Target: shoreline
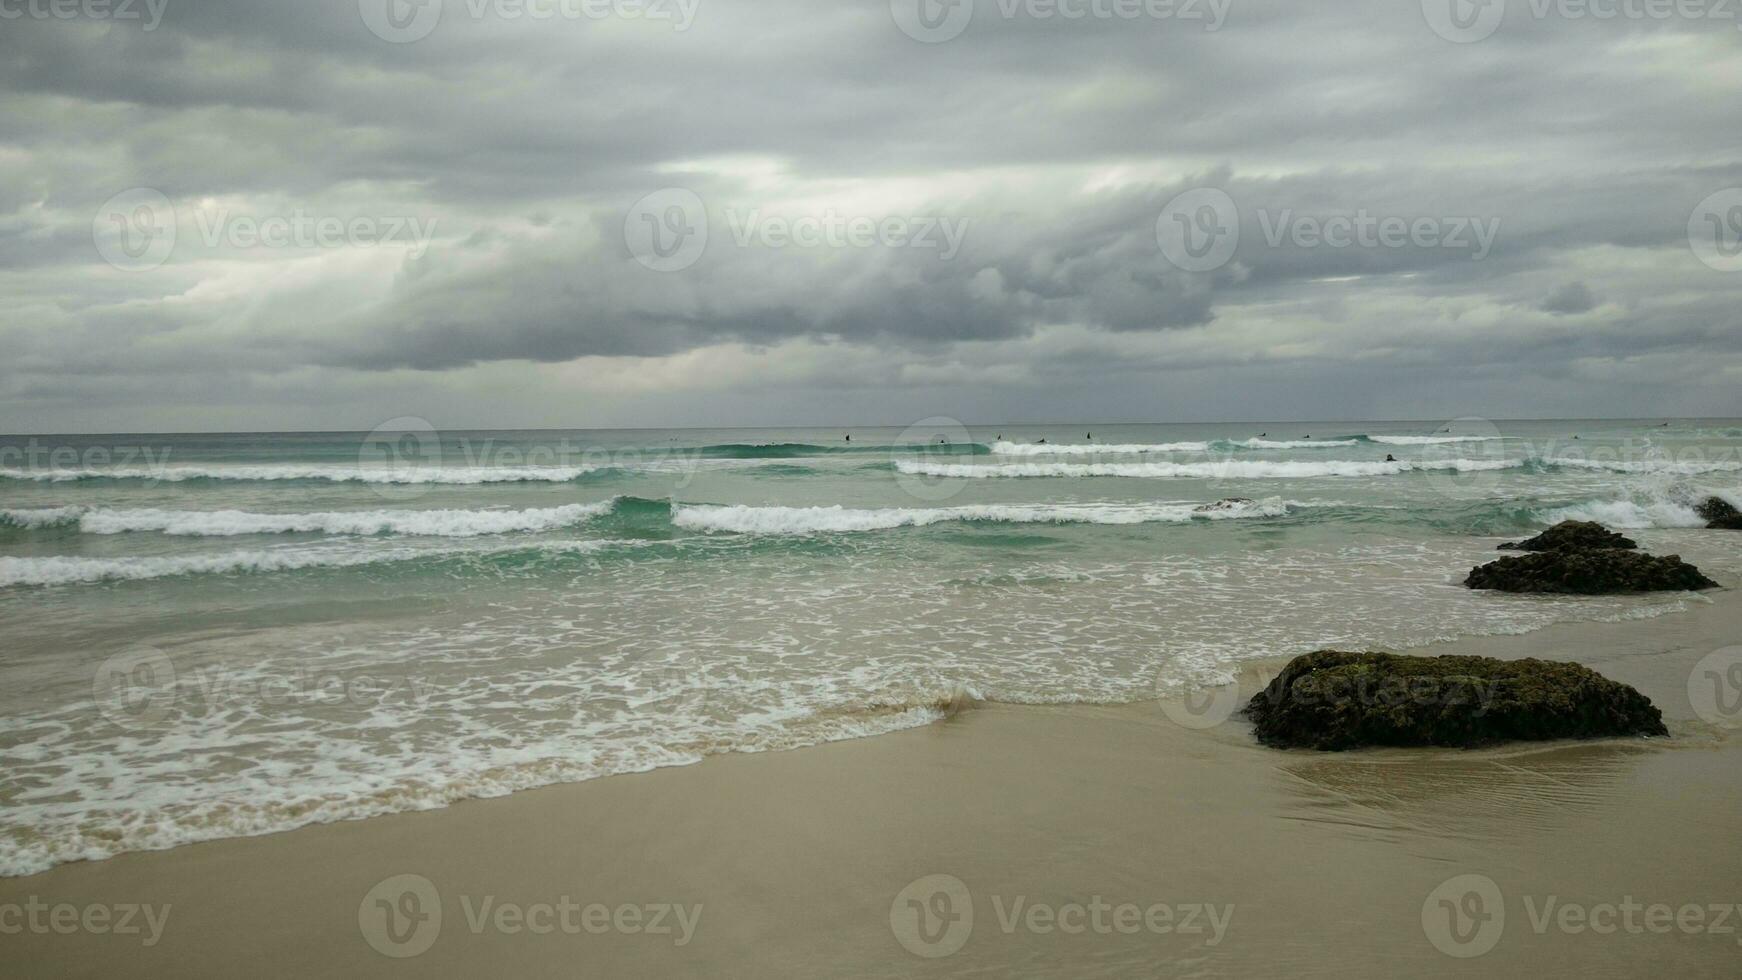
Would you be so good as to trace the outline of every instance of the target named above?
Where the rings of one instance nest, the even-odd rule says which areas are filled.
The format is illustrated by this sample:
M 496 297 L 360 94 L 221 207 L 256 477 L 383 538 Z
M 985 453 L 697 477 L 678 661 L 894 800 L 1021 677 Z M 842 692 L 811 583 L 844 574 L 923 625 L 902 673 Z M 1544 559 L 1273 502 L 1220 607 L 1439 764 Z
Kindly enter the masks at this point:
M 0 883 L 0 907 L 69 906 L 81 919 L 61 934 L 51 910 L 0 937 L 10 960 L 29 976 L 233 976 L 243 964 L 279 976 L 476 975 L 508 965 L 516 975 L 708 973 L 881 976 L 1019 971 L 1049 975 L 1324 973 L 1451 975 L 1577 969 L 1601 977 L 1672 968 L 1683 976 L 1731 975 L 1742 954 L 1735 938 L 1710 931 L 1572 932 L 1541 904 L 1577 902 L 1586 914 L 1626 901 L 1675 907 L 1742 902 L 1742 849 L 1729 831 L 1742 800 L 1742 739 L 1698 719 L 1688 699 L 1688 674 L 1701 658 L 1742 638 L 1742 594 L 1726 590 L 1677 613 L 1642 619 L 1557 624 L 1531 633 L 1440 642 L 1411 652 L 1572 659 L 1638 688 L 1663 710 L 1671 739 L 1522 744 L 1479 750 L 1377 750 L 1332 754 L 1259 748 L 1237 717 L 1203 728 L 1178 725 L 1160 701 L 1115 706 L 979 704 L 927 727 L 776 752 L 712 756 L 697 764 L 533 789 L 498 798 L 65 865 Z M 1431 942 L 1422 909 L 1436 887 L 1467 874 L 1497 885 L 1506 916 L 1494 948 L 1466 963 Z M 137 930 L 159 910 L 159 941 L 115 933 L 125 905 Z M 386 896 L 401 914 L 399 944 L 366 899 Z M 902 907 L 949 911 L 919 934 Z M 967 936 L 955 946 L 962 908 L 974 910 Z M 441 905 L 439 928 L 414 917 Z M 1247 686 L 1263 679 L 1262 663 L 1246 671 Z M 89 917 L 110 908 L 107 932 Z

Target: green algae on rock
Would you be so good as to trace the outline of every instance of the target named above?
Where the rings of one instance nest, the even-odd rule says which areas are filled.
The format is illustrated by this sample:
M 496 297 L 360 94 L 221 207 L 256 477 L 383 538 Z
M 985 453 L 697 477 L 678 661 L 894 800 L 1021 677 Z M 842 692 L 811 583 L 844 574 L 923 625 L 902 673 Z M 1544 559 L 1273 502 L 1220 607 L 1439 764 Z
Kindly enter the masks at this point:
M 1719 585 L 1676 555 L 1659 557 L 1620 549 L 1546 551 L 1507 557 L 1473 568 L 1463 583 L 1469 588 L 1510 592 L 1576 594 L 1590 595 L 1709 589 Z
M 1742 530 L 1742 512 L 1723 498 L 1713 496 L 1702 502 L 1696 509 L 1699 516 L 1708 521 L 1707 529 Z
M 1422 657 L 1326 650 L 1297 657 L 1244 708 L 1260 742 L 1270 746 L 1341 750 L 1367 746 L 1429 746 L 1468 747 L 1501 742 L 1667 734 L 1660 710 L 1634 688 L 1611 680 L 1579 664 L 1531 659 L 1509 661 L 1467 656 Z
M 1562 522 L 1534 537 L 1523 541 L 1506 543 L 1498 546 L 1499 550 L 1542 551 L 1583 550 L 1608 548 L 1621 549 L 1634 549 L 1638 546 L 1634 541 L 1595 522 L 1570 520 Z

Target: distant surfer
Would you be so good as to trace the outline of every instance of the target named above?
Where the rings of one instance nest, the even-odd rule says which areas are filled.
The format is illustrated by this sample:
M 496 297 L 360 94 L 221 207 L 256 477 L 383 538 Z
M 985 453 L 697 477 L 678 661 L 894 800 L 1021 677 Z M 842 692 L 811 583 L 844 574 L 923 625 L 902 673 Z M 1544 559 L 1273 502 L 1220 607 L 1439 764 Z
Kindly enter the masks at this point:
M 1092 433 L 1086 433 L 1086 437 L 1085 437 L 1087 441 L 1092 441 Z
M 1038 440 L 1038 444 L 1044 445 L 1048 442 L 1044 437 Z
M 847 434 L 844 438 L 846 442 L 850 443 L 851 441 L 851 436 Z
M 1396 458 L 1392 454 L 1387 454 L 1385 461 L 1388 462 L 1397 462 Z

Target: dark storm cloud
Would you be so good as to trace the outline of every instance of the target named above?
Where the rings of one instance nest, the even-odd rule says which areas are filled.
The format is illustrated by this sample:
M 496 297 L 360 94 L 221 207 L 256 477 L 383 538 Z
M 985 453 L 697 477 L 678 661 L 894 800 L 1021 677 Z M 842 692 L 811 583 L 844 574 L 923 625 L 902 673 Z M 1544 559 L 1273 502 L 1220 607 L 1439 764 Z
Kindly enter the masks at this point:
M 1420 3 L 1231 1 L 1218 28 L 1178 18 L 1048 18 L 1026 4 L 981 0 L 960 37 L 930 45 L 903 34 L 887 2 L 700 0 L 688 29 L 641 18 L 527 17 L 509 0 L 441 0 L 441 21 L 425 38 L 395 44 L 372 33 L 358 0 L 167 0 L 157 26 L 101 20 L 0 20 L 0 337 L 15 354 L 0 371 L 9 416 L 52 420 L 65 393 L 122 392 L 144 414 L 186 398 L 150 380 L 239 372 L 235 386 L 305 386 L 310 404 L 341 375 L 421 371 L 424 385 L 457 392 L 490 364 L 670 357 L 735 343 L 766 352 L 803 340 L 873 351 L 890 370 L 860 372 L 868 384 L 898 391 L 903 365 L 997 364 L 987 390 L 1199 367 L 1261 373 L 1289 363 L 1332 404 L 1350 381 L 1441 365 L 1412 397 L 1488 397 L 1498 377 L 1561 377 L 1602 363 L 1658 386 L 1736 368 L 1739 274 L 1702 266 L 1687 245 L 1691 211 L 1716 191 L 1742 185 L 1742 110 L 1733 99 L 1742 53 L 1734 22 L 1539 18 L 1516 2 L 1490 37 L 1462 45 L 1435 35 Z M 414 221 L 434 228 L 427 251 L 239 247 L 204 231 L 215 222 L 299 213 Z M 952 252 L 901 245 L 791 247 L 734 235 L 747 213 L 791 222 L 828 211 L 859 218 L 955 222 L 964 231 Z M 93 219 L 113 195 L 139 186 L 160 190 L 176 211 L 175 250 L 144 272 L 113 269 L 93 244 Z M 684 268 L 657 272 L 634 260 L 623 227 L 642 195 L 675 186 L 695 193 L 707 209 L 708 249 Z M 1178 194 L 1201 187 L 1225 192 L 1238 210 L 1239 249 L 1210 271 L 1182 270 L 1157 242 L 1157 220 Z M 1427 228 L 1409 241 L 1337 243 L 1339 227 Z M 1138 407 L 1138 386 L 1104 393 Z

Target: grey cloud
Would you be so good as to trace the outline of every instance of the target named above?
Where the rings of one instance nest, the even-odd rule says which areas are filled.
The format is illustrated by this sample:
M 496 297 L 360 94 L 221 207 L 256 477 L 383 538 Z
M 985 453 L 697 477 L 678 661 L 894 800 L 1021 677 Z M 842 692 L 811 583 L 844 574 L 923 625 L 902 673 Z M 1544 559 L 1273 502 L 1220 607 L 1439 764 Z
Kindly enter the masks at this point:
M 1542 309 L 1550 313 L 1573 314 L 1589 312 L 1597 304 L 1588 286 L 1584 282 L 1575 281 L 1563 285 L 1550 294 L 1542 303 Z
M 925 46 L 901 34 L 882 0 L 823 6 L 798 0 L 704 0 L 693 28 L 469 17 L 464 0 L 446 0 L 441 27 L 415 44 L 389 44 L 368 32 L 354 0 L 171 0 L 156 31 L 113 22 L 6 21 L 0 43 L 0 315 L 0 407 L 10 419 L 51 420 L 84 396 L 121 417 L 184 417 L 189 396 L 236 404 L 297 389 L 360 412 L 366 386 L 410 373 L 432 392 L 449 392 L 488 422 L 493 406 L 466 386 L 505 365 L 562 365 L 579 358 L 668 359 L 733 343 L 764 352 L 807 341 L 877 354 L 857 405 L 911 404 L 910 366 L 998 364 L 958 398 L 978 411 L 1034 403 L 1033 382 L 1062 411 L 1148 411 L 1153 376 L 1192 369 L 1275 383 L 1302 404 L 1377 413 L 1498 396 L 1508 378 L 1537 384 L 1544 410 L 1575 411 L 1577 363 L 1611 360 L 1640 383 L 1612 388 L 1641 404 L 1735 405 L 1723 372 L 1739 366 L 1738 277 L 1700 266 L 1686 244 L 1691 209 L 1714 190 L 1742 186 L 1742 109 L 1719 81 L 1742 68 L 1732 23 L 1541 21 L 1516 8 L 1493 38 L 1463 46 L 1435 37 L 1416 3 L 1235 2 L 1218 32 L 1183 22 L 1005 19 L 985 0 L 959 39 Z M 249 212 L 409 216 L 439 224 L 435 246 L 421 259 L 212 249 L 197 240 L 188 217 L 215 202 Z M 970 225 L 950 262 L 922 249 L 775 249 L 731 242 L 718 208 L 946 215 Z M 690 269 L 661 275 L 635 264 L 621 238 L 624 210 L 643 193 L 688 186 L 716 209 L 708 252 Z M 163 267 L 131 274 L 105 266 L 91 240 L 91 217 L 113 193 L 140 185 L 162 190 L 184 217 L 175 252 Z M 1333 247 L 1265 236 L 1281 215 L 1320 222 L 1354 216 L 1498 222 L 1491 252 L 1439 247 Z M 1203 185 L 1225 189 L 1241 208 L 1241 246 L 1228 264 L 1205 274 L 1175 269 L 1155 244 L 1155 218 L 1175 193 Z M 1199 409 L 1231 415 L 1243 404 L 1227 385 L 1204 384 Z M 735 394 L 675 391 L 669 404 L 749 408 Z M 829 384 L 793 382 L 790 404 L 829 403 Z M 222 375 L 232 381 L 191 386 L 157 381 Z M 1588 414 L 1627 412 L 1592 396 Z

